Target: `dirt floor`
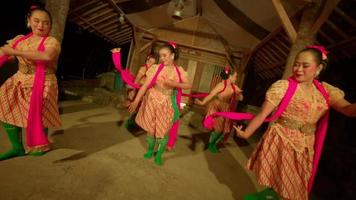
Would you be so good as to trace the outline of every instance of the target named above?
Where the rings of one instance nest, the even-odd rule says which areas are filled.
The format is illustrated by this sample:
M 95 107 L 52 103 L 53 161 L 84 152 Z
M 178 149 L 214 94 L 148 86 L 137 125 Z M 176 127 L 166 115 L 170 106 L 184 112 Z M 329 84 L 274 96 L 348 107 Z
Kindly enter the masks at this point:
M 63 199 L 98 200 L 137 199 L 142 200 L 159 199 L 220 200 L 241 199 L 244 194 L 251 193 L 262 188 L 256 184 L 254 177 L 244 169 L 248 157 L 252 152 L 255 142 L 235 141 L 232 137 L 219 154 L 212 154 L 204 150 L 204 146 L 208 139 L 208 133 L 203 132 L 185 125 L 181 127 L 180 135 L 175 149 L 164 154 L 164 167 L 155 166 L 152 160 L 144 160 L 143 155 L 146 148 L 145 135 L 142 131 L 131 133 L 124 128 L 123 122 L 128 116 L 127 111 L 120 111 L 111 107 L 104 107 L 79 101 L 68 101 L 61 103 L 63 125 L 62 129 L 50 130 L 50 137 L 54 144 L 54 150 L 40 157 L 24 156 L 0 162 L 0 200 L 46 200 Z M 9 148 L 9 144 L 2 128 L 0 134 L 0 153 Z

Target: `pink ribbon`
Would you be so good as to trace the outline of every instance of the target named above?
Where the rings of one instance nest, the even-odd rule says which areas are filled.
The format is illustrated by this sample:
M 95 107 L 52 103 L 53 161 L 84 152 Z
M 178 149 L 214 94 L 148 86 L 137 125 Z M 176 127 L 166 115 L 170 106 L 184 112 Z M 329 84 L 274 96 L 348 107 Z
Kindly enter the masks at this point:
M 31 97 L 29 110 L 27 122 L 26 141 L 27 145 L 30 149 L 34 148 L 48 145 L 49 143 L 48 139 L 44 132 L 43 128 L 42 115 L 42 111 L 44 83 L 45 77 L 45 63 L 42 61 L 35 61 L 35 75 L 33 88 Z M 32 36 L 34 34 L 32 33 L 22 37 L 15 41 L 15 42 L 11 47 L 15 49 L 20 42 Z M 43 37 L 39 45 L 38 50 L 43 52 L 45 49 L 44 43 L 47 37 Z M 0 57 L 0 67 L 8 60 L 8 56 L 5 55 Z
M 35 77 L 33 89 L 31 97 L 28 118 L 28 125 L 26 133 L 27 133 L 27 146 L 31 148 L 32 147 L 39 147 L 44 146 L 49 144 L 48 139 L 44 131 L 42 119 L 43 101 L 44 82 L 45 78 L 45 63 L 42 61 L 36 61 Z M 39 46 L 37 50 L 43 52 L 45 49 L 44 43 L 47 37 L 43 37 Z
M 308 192 L 310 193 L 312 188 L 320 159 L 323 146 L 325 138 L 327 132 L 329 111 L 321 118 L 318 124 L 318 128 L 316 132 L 314 148 L 314 154 L 312 172 L 311 177 L 308 184 Z M 264 122 L 270 122 L 274 121 L 279 118 L 287 107 L 296 90 L 298 83 L 294 78 L 288 78 L 289 85 L 285 95 L 283 98 L 276 111 L 273 115 L 265 119 Z M 234 120 L 249 120 L 254 119 L 255 115 L 248 113 L 223 112 L 222 112 L 218 112 L 206 117 L 203 123 L 206 128 L 212 129 L 214 125 L 214 117 L 222 117 Z M 320 82 L 314 79 L 314 84 L 324 97 L 329 107 L 329 96 L 327 92 Z

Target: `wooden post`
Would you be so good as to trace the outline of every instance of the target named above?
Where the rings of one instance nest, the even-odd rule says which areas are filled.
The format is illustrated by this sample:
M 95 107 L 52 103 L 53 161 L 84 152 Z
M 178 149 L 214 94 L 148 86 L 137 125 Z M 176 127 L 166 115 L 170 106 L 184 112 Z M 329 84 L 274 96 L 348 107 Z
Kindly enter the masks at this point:
M 59 0 L 61 1 L 55 0 L 46 0 L 46 8 L 51 14 L 53 19 L 52 28 L 50 35 L 51 35 L 56 38 L 59 42 L 61 42 L 63 38 L 66 21 L 70 5 L 70 0 Z
M 299 51 L 305 48 L 305 46 L 312 44 L 315 42 L 315 34 L 311 34 L 310 30 L 311 30 L 317 18 L 318 18 L 322 0 L 316 0 L 308 5 L 307 5 L 302 15 L 302 16 L 297 33 L 297 37 L 296 39 L 292 44 L 288 57 L 283 75 L 283 79 L 287 79 L 288 77 L 292 75 L 292 68 L 294 64 L 294 61 L 296 56 Z

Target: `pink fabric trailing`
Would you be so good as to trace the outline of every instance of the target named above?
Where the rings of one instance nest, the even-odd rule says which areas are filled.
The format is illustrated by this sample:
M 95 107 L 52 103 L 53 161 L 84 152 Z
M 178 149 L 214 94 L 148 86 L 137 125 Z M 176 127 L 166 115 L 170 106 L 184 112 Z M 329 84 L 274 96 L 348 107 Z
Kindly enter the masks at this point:
M 205 118 L 203 123 L 206 128 L 211 129 L 213 128 L 214 122 L 214 116 L 218 116 L 231 119 L 234 120 L 250 120 L 254 118 L 254 115 L 249 113 L 245 113 L 227 112 L 219 112 L 215 113 L 211 114 L 213 115 L 208 116 Z M 273 115 L 265 119 L 265 122 L 268 122 L 276 120 L 284 111 L 285 109 L 288 105 L 295 92 L 297 86 L 297 82 L 293 79 L 289 77 L 289 84 L 288 89 L 279 106 L 276 111 Z
M 169 132 L 169 136 L 167 146 L 171 149 L 173 148 L 176 142 L 179 130 L 179 119 L 174 122 Z M 178 109 L 182 108 L 180 107 L 182 95 L 182 90 L 181 88 L 177 88 L 178 94 L 177 92 L 176 100 L 178 108 Z M 181 75 L 181 74 L 177 65 L 175 65 L 175 68 L 178 75 L 179 81 L 181 84 L 183 81 Z
M 26 133 L 27 145 L 29 148 L 33 147 L 34 148 L 50 144 L 44 130 L 42 119 L 42 110 L 44 85 L 45 75 L 45 62 L 41 61 L 36 61 L 35 77 L 34 82 L 33 89 L 31 97 L 28 118 L 28 124 Z M 43 37 L 39 46 L 37 50 L 43 52 L 45 49 L 44 43 L 47 37 Z
M 318 125 L 315 137 L 314 150 L 314 156 L 313 161 L 312 172 L 308 185 L 308 192 L 310 193 L 312 189 L 317 171 L 324 143 L 327 131 L 328 126 L 329 110 L 327 110 L 326 114 L 322 117 L 318 124 Z M 319 81 L 315 80 L 314 81 L 315 85 L 324 97 L 328 105 L 329 108 L 330 106 L 329 95 L 328 93 Z
M 121 77 L 126 84 L 134 88 L 139 89 L 140 87 L 140 85 L 135 83 L 135 77 L 128 69 L 124 69 L 122 68 L 121 59 L 121 52 L 112 52 L 112 56 L 113 62 L 117 71 L 121 74 Z
M 327 133 L 328 122 L 329 110 L 318 122 L 318 126 L 315 137 L 314 152 L 313 164 L 312 169 L 312 173 L 308 185 L 308 192 L 310 193 L 312 188 L 320 159 L 324 141 Z M 294 78 L 288 78 L 289 85 L 285 95 L 282 100 L 275 113 L 271 116 L 265 119 L 264 122 L 269 122 L 274 121 L 279 118 L 284 111 L 287 107 L 296 90 L 298 83 Z M 254 119 L 255 115 L 248 113 L 223 112 L 222 112 L 217 112 L 205 118 L 203 123 L 206 128 L 212 129 L 214 124 L 214 117 L 218 116 L 228 118 L 234 120 L 249 120 Z M 329 96 L 327 92 L 320 82 L 314 79 L 314 84 L 324 97 L 329 107 Z
M 36 66 L 35 72 L 35 76 L 32 94 L 31 97 L 27 123 L 28 124 L 26 134 L 26 140 L 28 148 L 34 148 L 48 145 L 49 143 L 48 139 L 44 132 L 43 128 L 42 115 L 42 111 L 43 95 L 45 75 L 45 63 L 42 61 L 36 61 L 35 68 Z M 34 34 L 32 33 L 28 34 L 15 41 L 12 47 L 15 49 L 18 44 L 22 41 L 32 36 Z M 45 49 L 44 43 L 47 37 L 43 37 L 38 48 L 38 51 L 44 51 Z M 0 58 L 1 62 L 6 62 L 9 56 L 3 56 Z

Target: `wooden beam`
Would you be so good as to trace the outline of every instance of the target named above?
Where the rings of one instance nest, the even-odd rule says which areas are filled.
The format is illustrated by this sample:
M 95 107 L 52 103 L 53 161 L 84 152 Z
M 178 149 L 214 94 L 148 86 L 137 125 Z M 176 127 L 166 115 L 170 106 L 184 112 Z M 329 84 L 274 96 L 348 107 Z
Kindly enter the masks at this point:
M 346 44 L 350 43 L 349 44 L 355 41 L 356 40 L 356 36 L 352 36 L 354 37 L 351 37 L 338 43 L 328 46 L 328 49 L 332 49 L 342 45 Z
M 121 33 L 128 32 L 128 30 L 131 31 L 131 27 L 130 29 L 126 29 L 122 30 L 124 29 L 117 30 L 119 29 L 114 29 L 107 31 L 106 32 L 107 35 L 111 36 L 119 33 L 120 34 Z
M 345 39 L 348 38 L 348 35 L 344 32 L 332 22 L 329 20 L 328 21 L 327 19 L 326 24 L 336 31 L 337 33 Z
M 316 21 L 314 23 L 310 32 L 311 35 L 315 35 L 324 23 L 325 22 L 336 7 L 340 0 L 326 0 L 325 3 L 324 7 L 320 15 Z
M 107 28 L 102 31 L 105 31 L 109 36 L 109 32 L 111 34 L 113 32 L 117 31 L 121 32 L 129 30 L 131 30 L 131 27 L 129 26 L 112 26 L 114 27 Z
M 203 48 L 198 46 L 183 44 L 178 44 L 178 46 L 185 47 L 185 48 L 189 48 L 197 50 L 211 53 L 223 56 L 225 56 L 225 52 L 221 52 L 206 48 Z M 156 39 L 151 37 L 146 36 L 143 36 L 143 39 L 151 40 Z M 161 42 L 166 43 L 170 41 L 168 40 L 167 40 L 157 39 L 157 42 Z M 233 55 L 233 58 L 240 59 L 242 58 L 240 57 L 238 57 Z
M 351 17 L 348 15 L 343 11 L 337 7 L 336 6 L 335 11 L 336 13 L 341 16 L 350 24 L 354 27 L 356 27 L 356 20 Z
M 288 57 L 288 53 L 286 51 L 281 48 L 280 47 L 280 46 L 276 44 L 277 41 L 276 40 L 272 40 L 269 44 L 275 48 L 279 53 L 283 55 L 283 57 L 287 58 Z
M 289 17 L 280 0 L 272 0 L 272 2 L 283 25 L 288 35 L 291 42 L 292 42 L 293 44 L 297 37 L 297 33 Z
M 92 29 L 96 30 L 96 32 L 100 34 L 106 38 L 110 41 L 115 44 L 117 42 L 110 40 L 112 39 L 105 34 L 105 33 L 98 29 L 85 19 L 82 17 L 78 15 L 77 17 L 84 22 L 89 25 Z
M 83 13 L 80 13 L 81 16 L 86 17 L 88 17 L 86 16 L 92 13 L 96 12 L 108 6 L 109 5 L 105 3 L 103 4 L 99 5 L 101 6 L 94 7 L 94 8 L 87 11 Z
M 103 16 L 104 15 L 109 14 L 107 13 L 113 12 L 109 9 L 108 9 L 104 11 L 99 13 L 96 15 L 94 15 L 88 18 L 85 19 L 90 22 L 98 18 Z
M 336 43 L 335 42 L 335 41 L 320 29 L 318 33 L 319 33 L 321 37 L 325 38 L 331 45 Z
M 278 59 L 275 58 L 270 52 L 271 51 L 266 50 L 264 46 L 263 48 L 260 48 L 261 54 L 262 52 L 265 56 L 266 55 L 267 58 L 273 62 L 278 62 Z
M 106 33 L 108 36 L 113 37 L 116 35 L 119 35 L 124 34 L 130 32 L 131 33 L 132 32 L 131 29 L 126 29 L 124 30 L 119 30 L 121 31 L 114 30 L 114 33 L 113 31 L 109 31 L 112 33 L 106 32 Z
M 70 10 L 69 14 L 72 14 L 86 7 L 99 2 L 98 0 L 92 0 L 90 1 L 89 1 L 86 3 L 79 5 L 81 6 L 76 7 L 71 10 Z
M 276 37 L 273 39 L 277 42 L 275 43 L 278 43 L 280 47 L 282 47 L 287 51 L 289 52 L 291 48 L 291 47 L 286 44 L 281 40 L 277 37 Z
M 126 37 L 126 36 L 130 36 L 131 38 L 132 34 L 133 33 L 129 32 L 124 34 L 120 35 L 115 36 L 117 37 L 112 37 L 113 40 L 115 40 Z
M 140 53 L 146 49 L 147 48 L 151 46 L 153 46 L 151 45 L 155 42 L 154 41 L 155 40 L 150 41 L 139 49 L 139 51 Z
M 268 43 L 270 44 L 266 44 L 264 47 L 269 53 L 270 51 L 272 55 L 279 61 L 287 58 L 285 57 L 279 53 L 271 46 L 273 44 Z

